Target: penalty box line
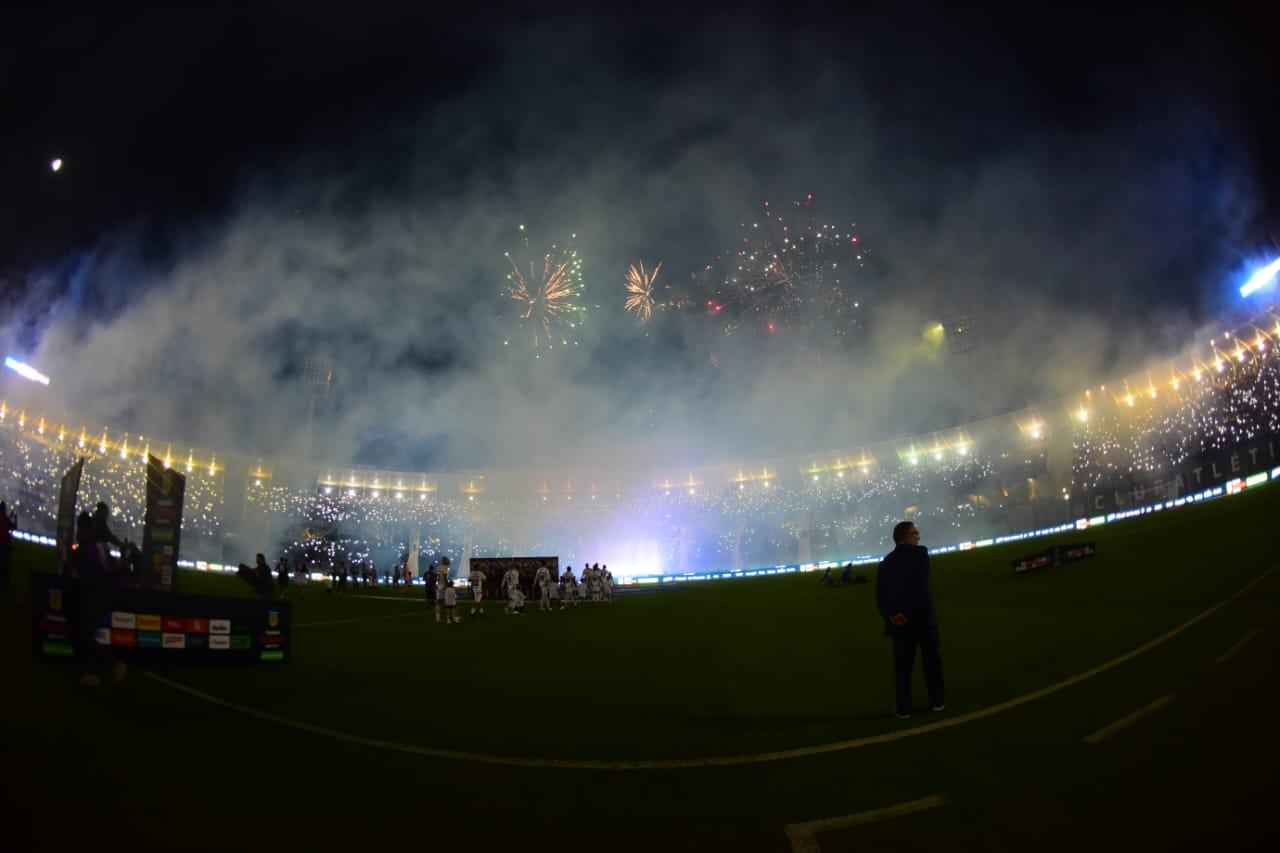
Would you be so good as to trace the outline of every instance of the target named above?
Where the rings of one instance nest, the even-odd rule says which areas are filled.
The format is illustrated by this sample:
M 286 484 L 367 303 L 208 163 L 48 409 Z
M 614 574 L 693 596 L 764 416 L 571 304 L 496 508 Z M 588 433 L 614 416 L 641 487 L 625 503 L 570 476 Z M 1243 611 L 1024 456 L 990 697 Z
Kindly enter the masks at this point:
M 1063 680 L 1015 698 L 964 714 L 930 723 L 867 737 L 810 746 L 761 753 L 680 759 L 614 760 L 528 758 L 433 748 L 352 734 L 274 714 L 226 700 L 181 684 L 149 671 L 142 671 L 142 675 L 197 699 L 272 723 L 337 741 L 424 757 L 502 766 L 566 770 L 660 770 L 739 766 L 814 756 L 900 741 L 974 722 L 1041 699 L 1113 669 L 1174 638 L 1239 599 L 1274 573 L 1278 566 L 1272 566 L 1230 596 L 1160 636 L 1118 657 Z

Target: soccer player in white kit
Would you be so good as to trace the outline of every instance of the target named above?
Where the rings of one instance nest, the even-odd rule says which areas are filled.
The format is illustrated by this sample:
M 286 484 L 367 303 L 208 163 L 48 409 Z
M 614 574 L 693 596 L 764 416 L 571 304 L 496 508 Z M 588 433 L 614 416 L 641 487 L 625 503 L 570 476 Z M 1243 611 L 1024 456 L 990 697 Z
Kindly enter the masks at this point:
M 540 566 L 535 575 L 535 582 L 540 592 L 539 610 L 546 610 L 550 609 L 549 593 L 550 577 L 550 573 L 549 568 L 545 565 Z
M 484 612 L 482 604 L 483 596 L 483 588 L 485 580 L 485 573 L 478 568 L 474 568 L 470 571 L 468 579 L 471 593 L 472 603 L 470 615 L 474 616 L 478 614 L 482 616 Z
M 441 559 L 436 575 L 437 587 L 435 601 L 435 609 L 436 621 L 440 623 L 442 607 L 447 606 L 445 599 L 447 590 L 452 590 L 452 585 L 449 580 L 450 570 L 450 559 L 446 556 Z M 456 607 L 456 593 L 454 593 L 455 603 Z M 447 614 L 445 622 L 450 618 Z M 450 609 L 449 614 L 454 613 Z
M 564 590 L 561 607 L 562 609 L 569 606 L 576 606 L 577 588 L 577 581 L 573 573 L 572 566 L 567 566 L 565 574 L 561 576 L 561 580 Z
M 588 596 L 591 601 L 599 601 L 601 597 L 601 573 L 599 568 L 599 564 L 594 564 L 590 569 L 586 570 Z
M 297 558 L 294 569 L 293 582 L 301 597 L 305 597 L 306 590 L 309 578 L 308 574 L 306 561 L 302 558 Z
M 451 581 L 443 592 L 444 603 L 446 608 L 446 624 L 453 623 L 460 623 L 462 621 L 456 612 L 456 592 Z
M 523 596 L 519 588 L 519 571 L 513 567 L 505 572 L 502 580 L 502 584 L 507 593 L 508 601 L 506 614 L 518 613 L 523 606 Z M 518 605 L 516 599 L 519 595 Z

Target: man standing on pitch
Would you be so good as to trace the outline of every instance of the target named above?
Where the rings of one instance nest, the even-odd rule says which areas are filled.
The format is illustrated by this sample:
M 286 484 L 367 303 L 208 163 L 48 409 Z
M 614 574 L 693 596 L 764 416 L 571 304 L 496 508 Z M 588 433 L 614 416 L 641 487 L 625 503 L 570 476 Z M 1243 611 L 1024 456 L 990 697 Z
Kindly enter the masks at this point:
M 920 535 L 915 523 L 904 521 L 894 526 L 893 533 L 895 549 L 885 556 L 879 565 L 876 588 L 878 609 L 885 623 L 884 634 L 893 639 L 896 688 L 895 718 L 905 719 L 911 715 L 911 679 L 917 645 L 920 649 L 926 683 L 932 709 L 939 712 L 945 708 L 945 699 L 936 615 L 929 585 L 929 558 L 927 549 L 919 544 Z

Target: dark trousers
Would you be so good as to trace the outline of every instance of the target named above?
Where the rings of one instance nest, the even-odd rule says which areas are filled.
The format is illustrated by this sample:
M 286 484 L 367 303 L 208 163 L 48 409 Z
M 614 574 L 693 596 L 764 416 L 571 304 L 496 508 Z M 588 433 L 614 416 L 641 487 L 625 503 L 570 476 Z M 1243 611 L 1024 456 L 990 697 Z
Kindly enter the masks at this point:
M 895 679 L 895 695 L 897 712 L 901 714 L 911 713 L 911 705 L 912 675 L 917 647 L 920 649 L 925 679 L 931 706 L 944 705 L 945 699 L 937 626 L 923 626 L 915 629 L 910 627 L 893 632 Z
M 99 645 L 96 638 L 97 629 L 101 626 L 105 614 L 109 613 L 114 586 L 110 578 L 96 573 L 80 575 L 80 609 L 77 628 L 77 651 L 83 667 L 89 671 L 114 663 L 115 659 L 108 646 Z

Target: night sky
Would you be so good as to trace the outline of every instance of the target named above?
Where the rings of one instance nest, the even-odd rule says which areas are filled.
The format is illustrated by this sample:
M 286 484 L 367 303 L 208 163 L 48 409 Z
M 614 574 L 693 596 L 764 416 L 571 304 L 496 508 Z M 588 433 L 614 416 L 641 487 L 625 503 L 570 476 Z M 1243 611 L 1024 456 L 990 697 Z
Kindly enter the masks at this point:
M 63 379 L 58 405 L 125 428 L 241 445 L 244 418 L 258 420 L 254 449 L 279 453 L 297 419 L 263 409 L 294 385 L 300 361 L 317 352 L 379 382 L 347 382 L 329 403 L 329 453 L 379 464 L 443 466 L 508 458 L 513 444 L 551 465 L 562 454 L 557 441 L 593 410 L 602 448 L 635 438 L 680 459 L 852 443 L 946 424 L 1082 386 L 1151 352 L 1172 352 L 1222 317 L 1238 314 L 1237 280 L 1280 230 L 1274 18 L 1221 14 L 1224 4 L 1173 13 L 1076 6 L 975 13 L 915 4 L 688 9 L 656 6 L 609 16 L 490 7 L 466 13 L 412 4 L 265 3 L 258 7 L 113 11 L 35 7 L 1 12 L 0 273 L 6 317 L 0 340 Z M 641 334 L 618 307 L 626 264 L 662 261 L 671 281 L 686 286 L 734 245 L 743 220 L 811 193 L 823 218 L 856 227 L 875 258 L 857 284 L 866 295 L 857 345 L 839 350 L 862 373 L 833 379 L 830 354 L 816 362 L 736 333 L 725 345 L 706 321 L 665 318 Z M 504 331 L 489 304 L 505 282 L 503 251 L 526 222 L 540 244 L 577 232 L 592 305 L 600 305 L 580 363 L 555 363 L 539 374 L 490 357 Z M 976 320 L 994 384 L 950 396 L 954 375 L 901 349 L 923 323 L 959 312 Z M 828 401 L 836 380 L 860 415 L 814 417 L 826 426 L 793 434 L 735 428 Z M 135 390 L 145 360 L 169 364 L 149 387 L 209 402 L 199 416 Z M 117 348 L 156 326 L 174 328 L 175 340 L 123 358 Z M 66 375 L 85 359 L 120 365 L 84 388 Z M 195 310 L 221 328 L 199 347 L 178 319 Z M 228 365 L 254 350 L 261 372 L 228 382 Z M 514 434 L 474 424 L 532 420 L 546 428 Z M 904 382 L 930 405 L 886 404 Z

